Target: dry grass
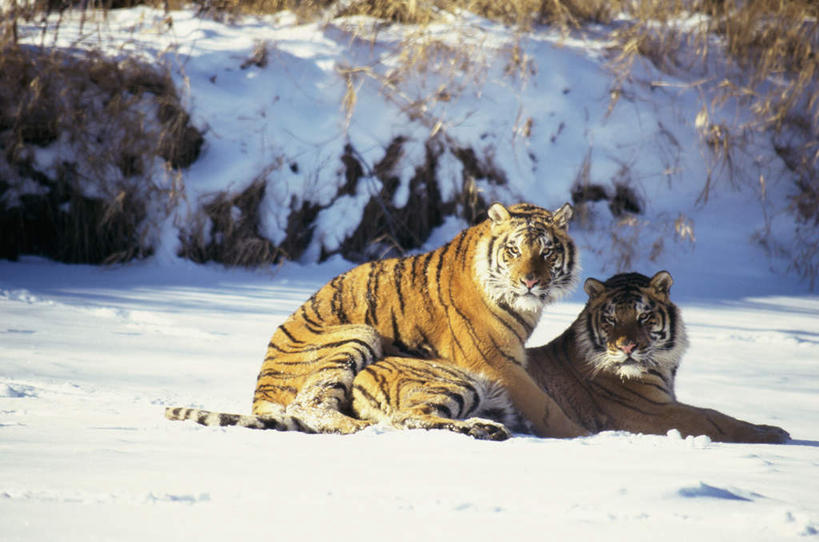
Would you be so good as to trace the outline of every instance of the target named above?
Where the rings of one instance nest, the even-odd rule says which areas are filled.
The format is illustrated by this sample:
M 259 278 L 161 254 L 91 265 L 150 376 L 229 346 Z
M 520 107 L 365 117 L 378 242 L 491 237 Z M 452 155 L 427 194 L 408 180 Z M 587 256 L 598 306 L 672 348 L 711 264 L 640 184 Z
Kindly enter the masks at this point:
M 464 10 L 525 29 L 539 23 L 558 24 L 566 31 L 591 23 L 612 23 L 615 15 L 623 15 L 616 24 L 611 25 L 613 84 L 612 108 L 636 61 L 648 60 L 659 70 L 675 74 L 687 73 L 699 78 L 693 85 L 700 89 L 703 102 L 697 125 L 710 155 L 710 172 L 702 189 L 701 201 L 707 201 L 718 173 L 737 187 L 756 183 L 736 167 L 737 155 L 745 153 L 744 146 L 754 132 L 773 137 L 776 150 L 797 177 L 792 208 L 806 233 L 819 228 L 819 179 L 817 175 L 819 119 L 819 26 L 819 4 L 809 0 L 761 0 L 753 2 L 706 0 L 639 0 L 634 2 L 585 0 L 516 0 L 505 2 L 482 0 L 450 0 L 422 2 L 352 2 L 337 15 L 364 14 L 389 20 L 424 25 L 442 14 Z M 441 74 L 440 45 L 425 39 L 420 31 L 403 43 L 403 72 L 381 81 L 386 94 L 398 101 L 402 96 L 402 74 L 419 75 L 416 66 L 436 66 L 431 72 Z M 402 107 L 416 117 L 423 117 L 434 133 L 446 127 L 446 120 L 428 116 L 440 94 L 445 96 L 458 85 L 446 84 L 447 93 L 432 93 L 420 100 L 405 100 Z M 730 103 L 752 113 L 736 123 L 713 119 L 720 109 Z M 510 76 L 525 74 L 525 51 L 518 48 L 510 52 Z M 806 250 L 795 256 L 795 266 L 807 271 L 817 266 L 816 261 L 806 261 L 805 254 L 811 254 L 810 243 L 805 243 Z M 482 72 L 469 53 L 457 73 L 473 74 Z M 674 140 L 667 143 L 669 176 L 676 171 Z M 616 194 L 629 188 L 621 184 L 608 196 L 615 209 L 620 209 Z M 455 54 L 448 52 L 443 55 L 455 64 Z M 354 96 L 349 94 L 348 109 L 354 107 Z
M 172 178 L 152 179 L 155 156 L 163 157 L 170 168 L 186 167 L 197 157 L 204 138 L 190 123 L 167 73 L 134 61 L 114 62 L 93 51 L 77 57 L 61 51 L 8 43 L 0 49 L 0 159 L 0 202 L 4 235 L 0 255 L 15 259 L 19 253 L 42 254 L 62 261 L 96 263 L 122 261 L 150 254 L 152 241 L 145 221 L 149 206 L 169 204 L 176 192 Z M 37 149 L 50 147 L 58 159 L 51 167 L 36 159 Z M 144 112 L 151 109 L 152 103 L 156 118 Z
M 387 0 L 195 0 L 201 11 L 217 17 L 234 16 L 245 14 L 271 14 L 286 10 L 292 11 L 303 20 L 331 19 L 344 16 L 361 15 L 372 17 L 386 21 L 422 25 L 441 20 L 442 15 L 466 11 L 494 20 L 526 28 L 542 23 L 554 23 L 566 26 L 577 26 L 591 22 L 609 22 L 625 2 L 597 0 Z
M 266 188 L 265 179 L 258 179 L 245 189 L 236 194 L 219 193 L 207 198 L 202 206 L 203 214 L 196 214 L 193 221 L 182 228 L 180 256 L 199 263 L 214 261 L 233 266 L 253 267 L 279 262 L 282 252 L 260 234 L 260 207 Z
M 462 10 L 526 30 L 537 24 L 556 24 L 568 33 L 592 23 L 604 23 L 595 32 L 610 31 L 613 78 L 611 107 L 615 107 L 636 62 L 647 61 L 666 73 L 687 74 L 703 99 L 697 126 L 710 156 L 710 169 L 739 187 L 757 183 L 735 167 L 738 155 L 754 133 L 772 138 L 777 152 L 796 179 L 791 205 L 799 224 L 797 238 L 802 248 L 793 253 L 794 268 L 815 279 L 819 263 L 819 176 L 816 169 L 819 158 L 819 27 L 819 4 L 811 0 L 775 0 L 739 1 L 717 0 L 511 0 L 504 2 L 490 0 L 196 0 L 201 12 L 219 18 L 292 10 L 302 19 L 328 21 L 351 15 L 366 15 L 383 21 L 416 24 L 396 50 L 392 69 L 386 71 L 370 66 L 341 66 L 338 73 L 348 84 L 343 106 L 352 117 L 361 85 L 373 83 L 410 118 L 424 123 L 430 130 L 425 163 L 418 165 L 413 187 L 427 198 L 407 204 L 423 210 L 419 228 L 408 227 L 409 217 L 389 205 L 396 183 L 390 171 L 404 143 L 396 137 L 379 164 L 364 164 L 350 148 L 340 158 L 349 186 L 364 176 L 376 176 L 384 187 L 367 208 L 364 224 L 341 250 L 350 257 L 417 246 L 444 214 L 455 212 L 470 219 L 480 215 L 483 205 L 474 180 L 484 178 L 504 183 L 503 172 L 494 167 L 490 155 L 477 156 L 473 149 L 462 149 L 447 137 L 448 121 L 440 105 L 481 84 L 488 71 L 478 44 L 466 40 L 456 47 L 433 38 L 426 28 Z M 13 164 L 25 163 L 24 145 L 49 143 L 62 133 L 54 118 L 69 125 L 77 120 L 44 98 L 54 91 L 45 78 L 29 81 L 29 95 L 19 100 L 4 74 L 0 103 L 20 104 L 18 110 L 0 110 L 0 130 L 16 134 L 7 154 Z M 587 178 L 591 155 L 581 167 L 573 196 L 590 199 L 595 192 L 609 203 L 613 221 L 611 242 L 623 246 L 636 242 L 640 222 L 632 219 L 651 202 L 641 202 L 626 179 L 611 179 L 607 186 L 592 186 L 582 181 L 584 166 Z M 319 209 L 307 204 L 291 211 L 292 233 L 281 247 L 271 248 L 261 241 L 238 255 L 213 256 L 215 248 L 191 240 L 192 258 L 242 262 L 265 261 L 298 254 L 309 241 L 309 224 Z M 162 156 L 176 168 L 195 158 L 199 145 L 185 112 L 171 101 L 161 112 L 161 121 L 167 128 L 159 139 L 161 149 L 144 149 Z M 456 210 L 435 200 L 434 182 L 437 159 L 445 149 L 464 163 L 464 179 Z M 244 231 L 249 239 L 260 239 L 249 207 L 237 224 L 223 219 L 224 207 L 243 195 L 216 195 L 206 219 L 224 240 Z M 68 0 L 12 1 L 12 10 L 1 23 L 5 43 L 16 43 L 16 21 L 75 5 Z M 145 171 L 141 149 L 102 160 L 115 166 L 123 178 Z M 506 76 L 524 84 L 531 65 L 519 44 L 509 50 Z M 81 4 L 111 8 L 143 2 L 170 10 L 180 5 L 175 1 L 114 0 Z M 684 221 L 669 219 L 668 236 L 693 240 Z M 268 44 L 262 43 L 242 67 L 267 63 Z M 751 113 L 732 123 L 718 113 L 729 104 Z M 669 173 L 676 169 L 674 141 L 666 143 Z M 428 81 L 422 92 L 408 93 L 407 81 Z M 520 118 L 519 132 L 524 138 L 531 129 L 532 119 Z M 126 110 L 134 92 L 112 100 Z M 703 187 L 703 201 L 714 188 L 711 175 Z M 80 146 L 91 151 L 95 142 L 77 137 Z M 661 250 L 663 243 L 653 242 L 651 254 Z
M 612 108 L 620 94 L 622 83 L 630 78 L 635 62 L 647 59 L 659 70 L 676 75 L 683 74 L 697 78 L 691 85 L 700 93 L 702 108 L 695 122 L 708 151 L 709 172 L 699 199 L 704 203 L 716 187 L 714 183 L 718 173 L 736 188 L 757 190 L 757 177 L 736 165 L 751 153 L 745 146 L 759 136 L 772 140 L 775 149 L 796 180 L 793 187 L 792 210 L 798 222 L 795 248 L 790 255 L 793 268 L 814 283 L 819 269 L 819 169 L 819 4 L 811 0 L 760 0 L 752 2 L 704 0 L 667 2 L 644 0 L 631 4 L 627 11 L 629 18 L 614 31 L 613 70 L 616 80 L 612 94 Z M 775 247 L 764 230 L 757 235 L 760 243 L 779 257 L 785 254 L 783 247 Z M 746 112 L 732 115 L 733 122 L 720 113 L 725 109 Z M 683 17 L 692 14 L 700 16 L 684 25 L 678 24 Z
M 402 183 L 397 174 L 402 168 L 406 138 L 398 136 L 387 146 L 381 159 L 376 164 L 368 164 L 352 146 L 347 145 L 340 159 L 344 180 L 330 204 L 337 198 L 359 192 L 359 183 L 380 180 L 380 189 L 374 190 L 363 211 L 361 220 L 355 231 L 344 240 L 337 252 L 350 261 L 363 261 L 405 254 L 408 250 L 420 247 L 434 228 L 441 225 L 446 216 L 460 216 L 470 223 L 484 218 L 488 204 L 476 190 L 473 173 L 494 183 L 506 182 L 491 178 L 492 165 L 478 159 L 472 149 L 458 149 L 452 154 L 463 163 L 465 174 L 461 188 L 451 201 L 443 202 L 438 186 L 438 162 L 443 153 L 453 151 L 440 135 L 426 141 L 424 162 L 418 165 L 406 188 L 409 197 L 404 205 L 396 206 L 395 197 Z M 305 201 L 290 208 L 285 238 L 276 246 L 264 237 L 260 229 L 262 207 L 267 175 L 262 175 L 246 189 L 234 193 L 222 192 L 208 196 L 194 206 L 203 212 L 196 212 L 193 219 L 182 227 L 180 256 L 200 263 L 214 261 L 233 266 L 258 266 L 278 263 L 284 259 L 298 259 L 312 242 L 312 224 L 322 207 Z M 333 254 L 325 252 L 320 255 L 321 261 Z
M 731 135 L 748 128 L 769 131 L 774 134 L 797 127 L 807 140 L 806 156 L 815 162 L 817 129 L 819 122 L 819 4 L 809 0 L 760 0 L 752 2 L 719 2 L 712 0 L 692 2 L 660 2 L 656 0 L 645 0 L 634 5 L 631 22 L 613 32 L 617 53 L 613 65 L 621 79 L 626 78 L 636 58 L 647 58 L 659 69 L 667 72 L 684 71 L 702 74 L 698 86 L 708 85 L 716 91 L 713 102 L 704 104 L 697 122 L 709 146 L 727 159 L 726 147 L 732 146 Z M 730 100 L 738 101 L 754 114 L 755 122 L 748 126 L 727 126 L 711 123 L 708 112 Z M 691 12 L 703 15 L 696 24 L 683 27 L 676 22 Z M 718 62 L 723 51 L 734 65 Z M 801 149 L 792 149 L 801 155 Z
M 453 149 L 443 134 L 437 134 L 426 141 L 424 162 L 415 166 L 414 174 L 407 183 L 408 200 L 399 207 L 394 201 L 401 183 L 398 174 L 407 140 L 397 136 L 387 147 L 382 158 L 374 165 L 370 165 L 349 145 L 342 158 L 348 183 L 339 190 L 339 195 L 351 190 L 366 178 L 376 177 L 381 183 L 381 189 L 374 193 L 365 207 L 359 226 L 342 244 L 340 253 L 350 261 L 364 261 L 376 258 L 403 255 L 408 250 L 422 246 L 433 229 L 441 225 L 446 216 L 459 216 L 469 224 L 484 218 L 488 204 L 475 188 L 475 179 L 484 179 L 493 184 L 505 184 L 505 178 L 495 177 L 496 171 L 491 161 L 478 159 L 474 151 L 468 148 Z M 450 152 L 463 166 L 464 173 L 461 184 L 451 201 L 443 202 L 439 188 L 439 161 L 444 152 Z

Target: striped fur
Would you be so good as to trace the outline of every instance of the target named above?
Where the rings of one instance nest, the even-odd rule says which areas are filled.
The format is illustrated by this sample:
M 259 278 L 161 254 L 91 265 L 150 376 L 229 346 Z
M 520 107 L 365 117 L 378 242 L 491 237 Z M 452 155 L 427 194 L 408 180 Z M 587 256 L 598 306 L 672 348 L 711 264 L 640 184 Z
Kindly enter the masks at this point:
M 286 415 L 283 408 L 279 416 L 245 415 L 215 412 L 199 409 L 179 407 L 168 407 L 165 414 L 171 420 L 191 420 L 203 425 L 212 426 L 239 426 L 254 429 L 297 430 L 305 432 L 312 432 L 301 423 L 299 419 Z
M 540 435 L 569 436 L 584 434 L 527 375 L 524 344 L 533 330 L 545 305 L 559 298 L 575 286 L 578 269 L 577 250 L 566 230 L 573 211 L 568 204 L 553 212 L 525 203 L 506 208 L 496 203 L 488 211 L 488 220 L 465 230 L 446 245 L 422 255 L 366 263 L 336 277 L 317 292 L 273 332 L 258 378 L 251 412 L 261 420 L 280 420 L 277 428 L 286 429 L 294 419 L 307 431 L 352 433 L 372 423 L 350 416 L 353 380 L 364 368 L 385 357 L 434 360 L 441 367 L 460 368 L 485 380 L 490 397 L 500 386 L 507 390 L 510 401 Z M 253 426 L 250 418 L 222 416 L 168 408 L 165 415 L 171 419 L 191 419 L 205 424 Z M 431 420 L 423 417 L 411 423 L 421 427 Z
M 617 274 L 603 283 L 589 278 L 584 287 L 589 296 L 587 304 L 573 324 L 563 333 L 545 346 L 527 349 L 529 373 L 560 405 L 564 411 L 589 431 L 616 430 L 663 435 L 673 428 L 685 435 L 707 435 L 715 441 L 780 443 L 789 440 L 789 433 L 778 427 L 751 424 L 710 409 L 695 407 L 676 401 L 674 379 L 687 343 L 684 325 L 679 310 L 669 297 L 672 278 L 665 270 L 649 278 L 638 273 Z
M 595 372 L 606 372 L 615 374 L 624 379 L 637 378 L 647 375 L 659 379 L 666 390 L 673 396 L 674 379 L 681 357 L 688 345 L 686 332 L 677 307 L 670 301 L 669 294 L 672 278 L 668 272 L 660 271 L 650 279 L 640 273 L 627 273 L 615 275 L 603 283 L 592 278 L 588 278 L 583 288 L 590 297 L 583 317 L 575 323 L 579 350 Z
M 661 434 L 677 428 L 684 436 L 705 434 L 718 441 L 739 442 L 785 442 L 790 436 L 781 428 L 747 423 L 713 410 L 686 405 L 675 400 L 674 377 L 687 344 L 685 329 L 678 309 L 669 298 L 671 275 L 662 270 L 651 278 L 635 273 L 617 274 L 604 283 L 589 278 L 584 286 L 590 298 L 582 312 L 567 330 L 545 346 L 527 349 L 528 363 L 527 370 L 540 387 L 553 397 L 563 411 L 589 431 L 616 430 Z M 428 419 L 426 427 L 446 429 L 482 438 L 502 439 L 509 436 L 509 430 L 527 432 L 528 427 L 511 406 L 504 390 L 468 371 L 440 366 L 430 360 L 387 359 L 369 366 L 355 378 L 353 393 L 353 409 L 362 418 L 404 428 L 417 427 L 417 419 Z
M 356 376 L 353 386 L 353 411 L 357 417 L 402 429 L 444 429 L 488 440 L 504 440 L 512 435 L 509 431 L 529 431 L 529 427 L 512 405 L 503 386 L 478 374 L 434 360 L 400 357 L 388 357 L 369 366 Z

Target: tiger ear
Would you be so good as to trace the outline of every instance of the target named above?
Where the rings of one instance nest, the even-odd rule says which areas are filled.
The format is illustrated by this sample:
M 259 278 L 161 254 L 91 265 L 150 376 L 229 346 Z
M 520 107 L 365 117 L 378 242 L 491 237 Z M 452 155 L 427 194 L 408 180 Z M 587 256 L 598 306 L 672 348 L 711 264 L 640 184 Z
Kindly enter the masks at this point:
M 654 292 L 663 297 L 668 297 L 673 280 L 669 272 L 663 270 L 655 274 L 650 280 L 649 287 L 654 290 Z
M 572 206 L 568 203 L 564 203 L 560 208 L 552 213 L 552 219 L 555 224 L 562 229 L 566 229 L 573 215 L 573 210 Z
M 495 202 L 488 208 L 487 214 L 494 224 L 499 224 L 506 221 L 510 218 L 510 213 L 501 203 Z
M 605 292 L 605 287 L 603 283 L 596 279 L 592 278 L 588 278 L 584 284 L 584 291 L 588 294 L 589 298 L 593 298 L 599 296 Z

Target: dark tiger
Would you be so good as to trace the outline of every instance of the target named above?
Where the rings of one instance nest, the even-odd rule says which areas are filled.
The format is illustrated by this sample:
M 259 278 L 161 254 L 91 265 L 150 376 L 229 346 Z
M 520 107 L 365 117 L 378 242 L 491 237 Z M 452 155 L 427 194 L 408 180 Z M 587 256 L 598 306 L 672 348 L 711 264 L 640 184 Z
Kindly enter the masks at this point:
M 276 329 L 259 373 L 251 416 L 227 415 L 194 409 L 168 408 L 165 415 L 171 419 L 191 419 L 207 425 L 242 425 L 250 427 L 345 433 L 357 431 L 373 422 L 350 417 L 353 379 L 368 365 L 387 356 L 432 360 L 437 367 L 466 370 L 479 375 L 495 390 L 502 387 L 518 411 L 530 422 L 538 434 L 549 436 L 575 436 L 584 433 L 526 373 L 525 343 L 536 325 L 543 307 L 568 292 L 576 284 L 578 263 L 575 246 L 566 230 L 573 211 L 568 203 L 553 212 L 523 203 L 509 208 L 497 203 L 489 207 L 487 220 L 460 233 L 449 243 L 433 251 L 416 256 L 365 263 L 331 280 Z

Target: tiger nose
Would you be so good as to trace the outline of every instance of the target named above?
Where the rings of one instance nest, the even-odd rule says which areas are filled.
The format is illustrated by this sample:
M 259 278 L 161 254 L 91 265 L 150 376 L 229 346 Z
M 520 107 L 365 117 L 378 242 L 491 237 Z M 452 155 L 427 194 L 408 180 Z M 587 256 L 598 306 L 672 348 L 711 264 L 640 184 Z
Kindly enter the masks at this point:
M 523 283 L 525 284 L 528 289 L 530 289 L 539 283 L 539 280 L 531 275 L 527 275 L 524 279 L 522 279 Z
M 631 354 L 631 352 L 635 349 L 636 345 L 634 342 L 625 340 L 618 340 L 616 345 L 618 349 L 619 349 L 627 355 Z

